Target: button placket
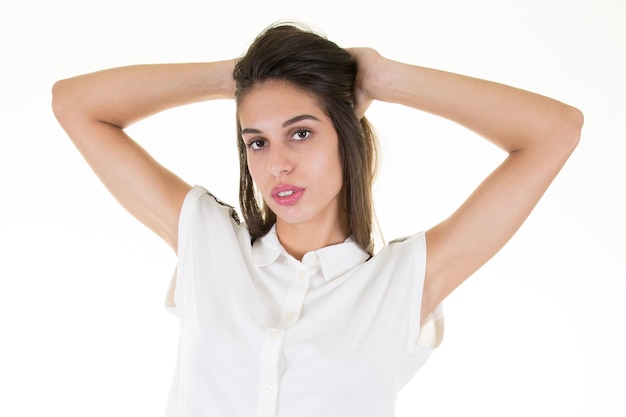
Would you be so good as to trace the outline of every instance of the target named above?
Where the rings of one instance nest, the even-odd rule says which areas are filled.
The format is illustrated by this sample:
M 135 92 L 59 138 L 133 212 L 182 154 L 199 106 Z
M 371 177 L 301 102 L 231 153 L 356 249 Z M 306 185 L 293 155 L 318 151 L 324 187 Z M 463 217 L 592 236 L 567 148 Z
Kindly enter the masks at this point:
M 290 285 L 281 313 L 277 328 L 266 329 L 261 355 L 261 379 L 258 398 L 257 417 L 271 417 L 275 416 L 280 380 L 280 354 L 285 331 L 299 320 L 310 283 L 310 277 L 315 274 L 318 257 L 316 253 L 307 253 L 303 259 L 302 265 L 298 270 Z
M 262 417 L 273 417 L 275 414 L 279 383 L 279 363 L 281 346 L 284 335 L 284 329 L 270 328 L 266 330 L 261 355 L 261 381 L 259 389 L 257 407 L 257 416 Z
M 281 314 L 280 327 L 287 328 L 291 326 L 299 320 L 302 310 L 302 309 L 309 286 L 310 277 L 309 268 L 303 267 L 297 271 L 295 279 L 292 281 L 285 300 Z

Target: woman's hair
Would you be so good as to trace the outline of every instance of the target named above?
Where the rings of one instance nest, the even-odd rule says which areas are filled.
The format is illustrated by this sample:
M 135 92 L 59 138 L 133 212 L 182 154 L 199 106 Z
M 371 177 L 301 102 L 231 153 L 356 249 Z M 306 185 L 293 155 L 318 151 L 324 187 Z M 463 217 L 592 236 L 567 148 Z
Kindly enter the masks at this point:
M 372 187 L 377 168 L 377 138 L 366 117 L 359 119 L 354 109 L 354 83 L 357 70 L 356 65 L 350 53 L 324 37 L 302 26 L 284 23 L 271 26 L 260 34 L 251 45 L 246 53 L 236 64 L 233 75 L 236 85 L 235 96 L 238 104 L 253 87 L 269 80 L 285 81 L 316 97 L 320 106 L 331 119 L 338 135 L 343 176 L 342 204 L 347 216 L 349 230 L 355 241 L 372 255 L 374 246 L 372 229 L 374 216 Z M 243 216 L 253 239 L 265 235 L 276 221 L 276 216 L 262 200 L 255 189 L 247 164 L 246 147 L 241 138 L 241 126 L 237 117 L 238 143 L 240 166 L 240 183 L 239 200 Z

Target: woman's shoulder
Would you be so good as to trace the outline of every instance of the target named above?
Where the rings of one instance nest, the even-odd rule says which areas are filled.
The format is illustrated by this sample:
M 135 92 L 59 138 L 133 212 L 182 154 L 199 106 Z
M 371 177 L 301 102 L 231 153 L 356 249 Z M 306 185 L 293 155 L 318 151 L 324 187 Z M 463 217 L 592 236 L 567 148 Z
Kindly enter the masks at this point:
M 181 215 L 181 220 L 185 220 L 184 216 L 190 212 L 226 212 L 232 220 L 237 224 L 241 224 L 240 220 L 235 207 L 223 201 L 208 190 L 202 186 L 196 185 L 189 190 L 184 200 Z
M 426 233 L 423 231 L 410 235 L 395 238 L 386 243 L 382 246 L 381 250 L 377 252 L 375 256 L 388 256 L 398 252 L 415 250 L 421 253 L 423 251 L 425 254 L 426 244 Z
M 178 227 L 179 238 L 178 251 L 179 255 L 202 248 L 212 247 L 223 251 L 227 246 L 234 249 L 234 245 L 248 248 L 251 246 L 249 233 L 245 224 L 241 222 L 234 207 L 225 203 L 202 186 L 194 186 L 187 194 L 182 205 Z

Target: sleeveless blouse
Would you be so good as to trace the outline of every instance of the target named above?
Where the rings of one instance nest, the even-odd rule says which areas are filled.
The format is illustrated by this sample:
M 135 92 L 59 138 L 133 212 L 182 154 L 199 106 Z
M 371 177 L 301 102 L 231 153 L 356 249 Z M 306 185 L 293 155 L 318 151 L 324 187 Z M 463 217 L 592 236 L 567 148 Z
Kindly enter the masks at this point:
M 245 224 L 240 223 L 233 207 L 224 204 L 201 187 L 193 187 L 185 198 L 179 221 L 179 252 L 172 312 L 179 318 L 181 327 L 177 361 L 165 417 L 348 417 L 389 417 L 394 415 L 397 393 L 420 368 L 441 340 L 443 321 L 440 307 L 420 329 L 420 311 L 426 262 L 426 241 L 424 232 L 391 242 L 371 257 L 349 238 L 344 242 L 307 253 L 300 262 L 288 254 L 281 246 L 274 229 L 252 243 Z

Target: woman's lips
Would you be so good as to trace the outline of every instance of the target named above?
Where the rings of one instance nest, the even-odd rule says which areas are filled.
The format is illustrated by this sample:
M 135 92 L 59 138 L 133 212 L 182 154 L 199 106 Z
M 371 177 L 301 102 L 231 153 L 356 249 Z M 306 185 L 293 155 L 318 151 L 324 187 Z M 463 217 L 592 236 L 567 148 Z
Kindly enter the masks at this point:
M 284 206 L 289 206 L 295 204 L 302 196 L 304 192 L 304 189 L 290 184 L 283 184 L 273 188 L 271 192 L 271 196 L 277 204 Z

